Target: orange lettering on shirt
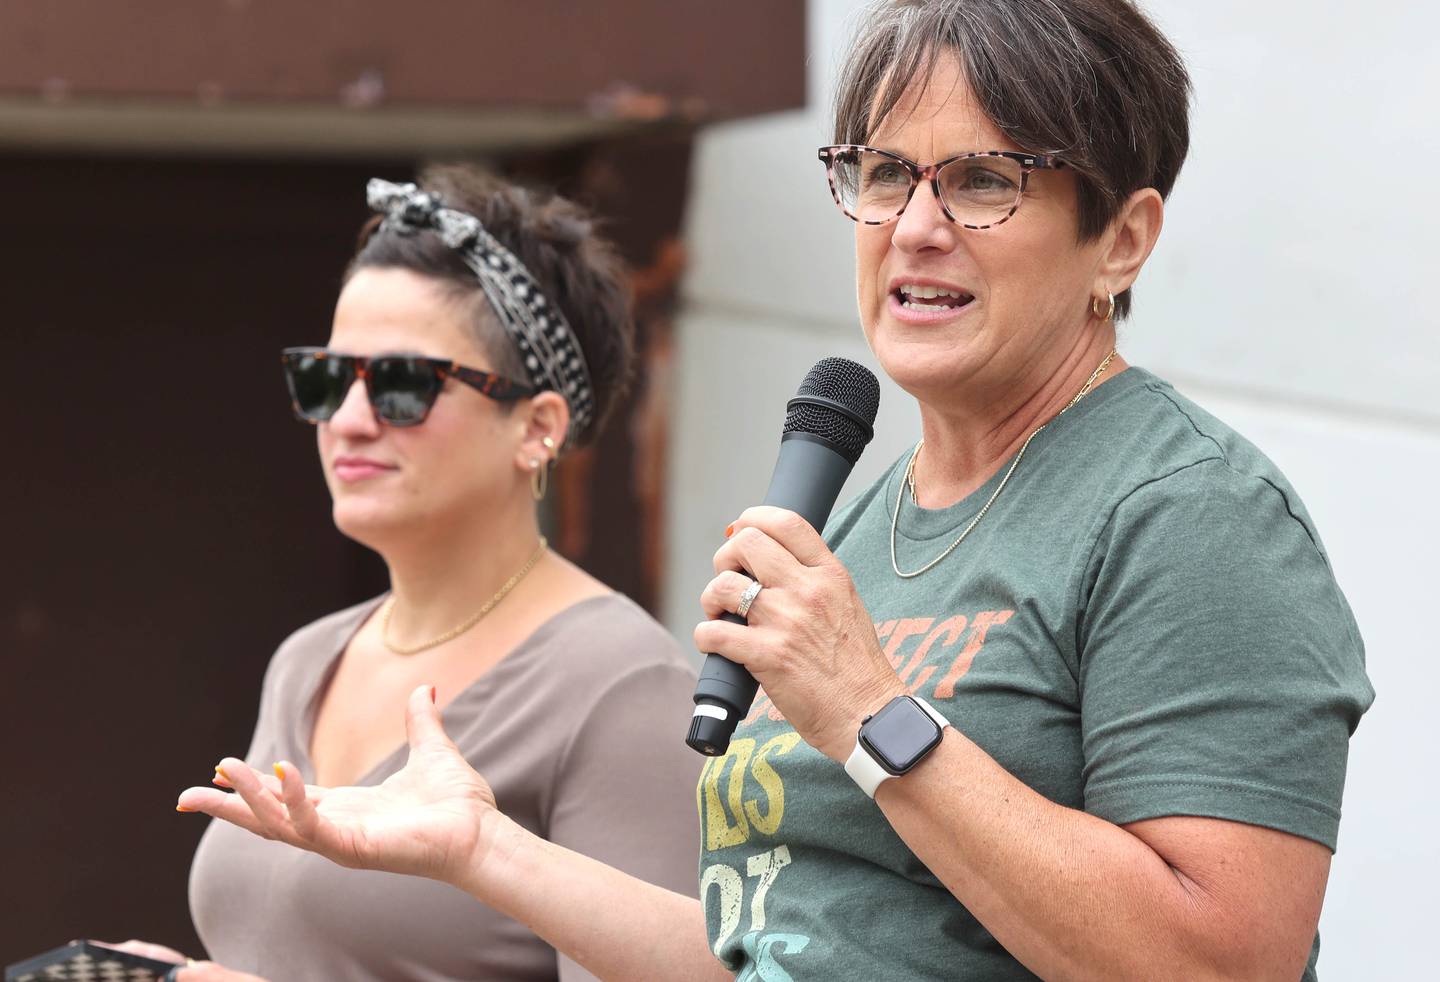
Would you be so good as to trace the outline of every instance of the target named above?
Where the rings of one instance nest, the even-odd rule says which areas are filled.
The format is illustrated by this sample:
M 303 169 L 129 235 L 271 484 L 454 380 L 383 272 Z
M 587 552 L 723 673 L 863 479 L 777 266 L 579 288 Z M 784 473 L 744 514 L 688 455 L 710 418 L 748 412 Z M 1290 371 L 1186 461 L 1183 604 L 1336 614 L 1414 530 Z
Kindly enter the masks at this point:
M 1014 614 L 1013 610 L 987 611 L 978 613 L 973 620 L 968 642 L 956 658 L 947 673 L 936 686 L 933 694 L 936 699 L 947 699 L 953 697 L 956 683 L 970 668 L 975 657 L 984 645 L 989 629 L 1008 621 Z
M 742 721 L 740 725 L 745 725 L 755 722 L 770 704 L 768 697 L 764 694 L 763 690 L 759 690 L 749 713 Z
M 956 615 L 941 622 L 929 633 L 899 674 L 902 682 L 906 683 L 908 692 L 914 693 L 927 683 L 937 670 L 935 665 L 926 666 L 915 675 L 928 656 L 932 647 L 942 636 L 946 636 L 941 646 L 948 648 L 957 642 L 965 630 L 968 620 L 964 615 Z
M 785 718 L 764 693 L 760 689 L 748 715 L 736 727 L 743 726 L 756 722 L 763 715 L 773 721 L 783 722 Z
M 890 635 L 883 652 L 892 666 L 897 669 L 903 657 L 897 651 L 908 638 L 925 632 L 933 622 L 933 618 L 909 618 L 900 620 Z

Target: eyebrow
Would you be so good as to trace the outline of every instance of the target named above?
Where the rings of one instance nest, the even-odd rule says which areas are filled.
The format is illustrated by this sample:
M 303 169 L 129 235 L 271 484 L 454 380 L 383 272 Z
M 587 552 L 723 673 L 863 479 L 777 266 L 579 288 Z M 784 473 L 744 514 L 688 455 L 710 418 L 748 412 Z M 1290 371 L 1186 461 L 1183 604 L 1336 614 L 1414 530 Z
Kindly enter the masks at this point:
M 972 155 L 983 155 L 995 153 L 1016 153 L 1029 156 L 1046 156 L 1017 148 L 1000 145 L 958 151 L 944 154 L 935 158 L 931 163 Z M 918 164 L 919 162 L 898 150 L 888 147 L 870 144 L 872 149 L 881 150 L 898 155 Z
M 935 158 L 931 163 L 943 160 L 947 160 L 969 154 L 984 154 L 1000 148 L 987 148 L 982 150 L 977 148 L 944 154 Z M 891 146 L 886 146 L 875 144 L 870 144 L 872 149 L 880 150 L 897 155 L 915 163 L 920 163 L 917 159 Z

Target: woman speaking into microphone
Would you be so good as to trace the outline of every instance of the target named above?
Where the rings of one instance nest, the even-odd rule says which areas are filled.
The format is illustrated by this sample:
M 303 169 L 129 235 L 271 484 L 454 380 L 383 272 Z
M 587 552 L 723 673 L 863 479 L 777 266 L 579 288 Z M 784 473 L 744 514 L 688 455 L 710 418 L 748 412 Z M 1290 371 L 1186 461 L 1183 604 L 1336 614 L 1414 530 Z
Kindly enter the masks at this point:
M 919 404 L 921 432 L 885 475 L 829 521 L 824 538 L 791 512 L 759 507 L 739 515 L 718 554 L 695 644 L 746 666 L 765 691 L 722 757 L 707 763 L 696 795 L 703 822 L 700 901 L 646 883 L 532 834 L 497 807 L 490 785 L 456 753 L 424 686 L 410 697 L 410 761 L 378 787 L 308 788 L 289 764 L 278 782 L 226 759 L 237 794 L 193 787 L 179 803 L 342 863 L 435 877 L 518 919 L 603 979 L 1314 979 L 1319 914 L 1338 826 L 1348 739 L 1371 700 L 1359 635 L 1312 522 L 1287 479 L 1252 444 L 1117 351 L 1116 322 L 1127 315 L 1188 146 L 1188 76 L 1172 45 L 1126 0 L 887 0 L 874 6 L 849 53 L 838 93 L 834 144 L 818 151 L 832 197 L 854 230 L 860 322 L 880 367 Z M 1242 210 L 1265 167 L 1232 176 Z M 748 625 L 719 619 L 744 606 Z

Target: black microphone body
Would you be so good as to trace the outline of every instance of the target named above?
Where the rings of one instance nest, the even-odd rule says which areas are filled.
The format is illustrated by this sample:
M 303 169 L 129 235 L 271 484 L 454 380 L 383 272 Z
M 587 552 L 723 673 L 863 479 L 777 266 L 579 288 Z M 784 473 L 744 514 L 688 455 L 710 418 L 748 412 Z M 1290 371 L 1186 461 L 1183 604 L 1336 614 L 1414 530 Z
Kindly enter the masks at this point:
M 878 384 L 868 369 L 843 359 L 825 359 L 811 370 L 796 397 L 787 406 L 787 420 L 771 482 L 762 503 L 795 512 L 816 530 L 821 531 L 861 451 L 873 433 L 872 425 L 878 404 Z M 686 741 L 688 746 L 709 757 L 724 754 L 737 723 L 749 712 L 758 684 L 745 668 L 715 653 L 708 653 L 693 696 L 696 707 Z M 822 367 L 833 377 L 844 369 L 839 381 L 860 387 L 858 393 L 840 392 L 837 400 L 824 391 Z M 727 611 L 721 618 L 739 624 L 746 623 L 745 618 Z M 819 394 L 811 383 L 818 373 L 822 374 Z

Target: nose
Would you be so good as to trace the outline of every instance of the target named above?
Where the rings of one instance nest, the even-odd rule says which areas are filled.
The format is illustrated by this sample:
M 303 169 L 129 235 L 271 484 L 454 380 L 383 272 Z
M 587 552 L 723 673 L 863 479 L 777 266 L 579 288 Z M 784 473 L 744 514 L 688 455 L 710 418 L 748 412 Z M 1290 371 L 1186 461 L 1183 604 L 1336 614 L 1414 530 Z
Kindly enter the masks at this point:
M 357 377 L 352 383 L 341 404 L 327 424 L 334 433 L 354 437 L 373 437 L 379 434 L 381 425 L 369 402 L 365 381 Z
M 939 249 L 947 252 L 954 248 L 957 240 L 958 226 L 947 217 L 930 180 L 923 180 L 916 188 L 902 214 L 896 219 L 891 242 L 901 250 L 910 253 L 917 253 L 929 249 Z

